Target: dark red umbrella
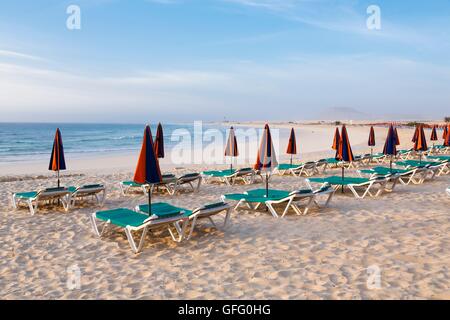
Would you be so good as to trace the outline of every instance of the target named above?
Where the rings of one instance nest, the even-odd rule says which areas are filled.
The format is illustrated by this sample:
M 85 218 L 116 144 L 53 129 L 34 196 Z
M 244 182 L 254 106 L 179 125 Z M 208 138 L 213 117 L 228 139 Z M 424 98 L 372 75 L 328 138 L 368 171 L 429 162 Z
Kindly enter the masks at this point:
M 286 153 L 290 155 L 291 155 L 290 162 L 291 166 L 292 164 L 292 156 L 297 154 L 296 138 L 294 128 L 291 128 L 291 130 L 287 148 Z
M 354 161 L 354 157 L 350 143 L 347 132 L 346 126 L 344 124 L 342 127 L 341 134 L 341 138 L 339 142 L 339 146 L 338 151 L 336 155 L 336 160 L 347 162 L 351 162 Z M 342 180 L 344 180 L 344 165 L 342 165 Z M 344 191 L 342 185 L 342 192 Z
M 63 144 L 60 130 L 57 127 L 54 139 L 52 151 L 49 166 L 49 170 L 58 172 L 57 173 L 57 186 L 60 187 L 60 171 L 62 170 L 66 170 L 66 166 L 65 161 Z
M 152 136 L 150 127 L 147 125 L 145 129 L 144 134 L 143 141 L 137 165 L 134 176 L 133 181 L 140 184 L 153 184 L 162 182 L 162 177 L 157 156 L 156 155 Z M 152 215 L 151 210 L 151 197 L 152 189 L 149 185 L 148 195 L 149 210 L 148 212 L 150 216 Z
M 233 127 L 231 127 L 229 133 L 229 135 L 224 155 L 233 158 L 233 157 L 237 157 L 239 154 L 237 143 L 237 141 Z M 230 171 L 234 170 L 233 169 L 233 161 L 231 158 Z
M 424 131 L 423 125 L 419 125 L 421 126 L 417 129 L 417 136 L 416 140 L 414 144 L 414 149 L 417 153 L 418 151 L 420 156 L 419 160 L 421 163 L 422 152 L 428 150 L 428 148 Z
M 164 141 L 163 128 L 161 124 L 162 123 L 159 123 L 157 129 L 157 131 L 155 141 L 155 151 L 158 158 L 163 158 L 165 157 L 164 146 Z
M 437 130 L 437 126 L 435 124 L 432 129 L 430 140 L 433 141 L 437 141 L 438 139 L 437 132 L 436 128 Z
M 368 146 L 372 147 L 371 148 L 371 156 L 373 153 L 373 146 L 377 145 L 376 144 L 375 138 L 375 134 L 373 126 L 371 126 L 369 135 Z

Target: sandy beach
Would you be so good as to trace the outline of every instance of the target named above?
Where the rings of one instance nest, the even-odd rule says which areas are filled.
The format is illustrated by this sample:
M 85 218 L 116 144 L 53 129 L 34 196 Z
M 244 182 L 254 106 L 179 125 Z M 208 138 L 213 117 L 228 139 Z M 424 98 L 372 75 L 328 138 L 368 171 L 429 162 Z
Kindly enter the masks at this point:
M 0 298 L 5 299 L 377 299 L 450 299 L 450 198 L 444 191 L 450 184 L 450 175 L 444 175 L 420 185 L 397 186 L 394 192 L 377 198 L 355 199 L 350 192 L 336 194 L 329 208 L 311 210 L 306 216 L 297 216 L 292 212 L 282 219 L 275 219 L 269 213 L 240 210 L 232 214 L 231 223 L 226 230 L 213 228 L 207 221 L 201 223 L 189 241 L 175 244 L 166 231 L 149 234 L 142 252 L 136 255 L 131 252 L 124 233 L 111 228 L 102 239 L 96 238 L 91 229 L 89 214 L 100 209 L 87 202 L 66 212 L 59 208 L 44 208 L 32 217 L 26 209 L 13 211 L 10 200 L 12 192 L 35 190 L 55 184 L 55 175 L 46 170 L 48 162 L 5 164 L 0 167 Z M 63 185 L 104 184 L 107 188 L 107 198 L 103 208 L 133 207 L 146 202 L 145 196 L 140 194 L 122 196 L 118 182 L 131 179 L 138 154 L 105 157 L 68 160 L 70 169 L 62 174 Z M 189 209 L 220 200 L 222 194 L 261 188 L 262 184 L 230 186 L 204 183 L 198 193 L 182 193 L 175 196 L 155 195 L 155 201 L 164 201 Z M 298 138 L 300 153 L 296 161 L 314 160 L 335 155 L 330 148 L 334 129 L 332 125 L 295 124 L 294 126 L 317 134 L 317 140 Z M 355 155 L 367 152 L 368 127 L 361 124 L 347 127 Z M 207 169 L 224 168 L 228 165 L 176 165 L 162 159 L 161 164 L 163 171 L 179 174 Z M 272 176 L 270 188 L 292 190 L 305 186 L 304 177 Z M 412 128 L 399 128 L 402 149 L 411 148 Z M 72 288 L 67 285 L 73 267 L 80 271 L 80 288 Z M 377 145 L 374 151 L 381 151 L 387 131 L 386 127 L 376 127 Z M 378 288 L 369 285 L 372 270 L 379 270 L 382 282 Z M 276 123 L 271 128 L 291 128 L 291 123 Z M 330 169 L 326 175 L 339 174 L 339 169 Z M 282 163 L 289 159 L 283 152 L 279 157 Z M 349 169 L 347 174 L 356 176 L 355 169 Z M 282 141 L 280 149 L 284 151 L 286 141 Z M 246 123 L 245 126 L 256 126 L 260 123 Z

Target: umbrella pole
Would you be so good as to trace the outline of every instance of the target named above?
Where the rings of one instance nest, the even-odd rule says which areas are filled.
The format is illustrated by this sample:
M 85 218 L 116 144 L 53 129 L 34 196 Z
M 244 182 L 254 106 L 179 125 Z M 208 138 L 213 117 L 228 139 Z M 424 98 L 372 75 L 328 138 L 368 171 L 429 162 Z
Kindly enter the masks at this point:
M 268 198 L 269 197 L 268 186 L 268 174 L 266 171 L 266 197 Z
M 151 196 L 152 190 L 151 185 L 149 185 L 148 196 L 149 212 L 148 210 L 149 216 L 151 216 Z
M 290 166 L 292 166 L 292 155 L 291 153 L 290 160 Z
M 393 157 L 391 154 L 390 159 L 390 172 L 392 175 L 392 157 Z
M 344 182 L 344 166 L 342 166 L 342 183 Z M 341 188 L 341 192 L 344 193 L 344 185 L 343 183 Z
M 60 172 L 58 169 L 57 174 L 57 186 L 59 189 L 60 185 Z

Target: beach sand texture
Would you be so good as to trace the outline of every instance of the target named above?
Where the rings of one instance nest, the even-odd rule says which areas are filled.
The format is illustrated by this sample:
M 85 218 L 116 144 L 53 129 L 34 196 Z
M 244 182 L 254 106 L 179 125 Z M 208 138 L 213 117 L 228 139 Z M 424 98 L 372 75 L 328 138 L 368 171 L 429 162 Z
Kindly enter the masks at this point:
M 54 183 L 55 176 L 49 173 L 22 174 L 19 167 L 3 175 L 0 184 L 0 298 L 6 299 L 296 299 L 450 299 L 450 199 L 444 191 L 450 183 L 449 174 L 420 185 L 398 186 L 394 192 L 375 199 L 356 200 L 349 191 L 344 194 L 337 193 L 329 208 L 312 210 L 305 216 L 297 216 L 292 212 L 283 219 L 276 219 L 266 212 L 239 211 L 232 214 L 231 225 L 225 230 L 212 228 L 205 220 L 195 231 L 189 242 L 174 243 L 166 231 L 152 233 L 148 236 L 142 253 L 134 255 L 130 249 L 124 233 L 110 228 L 103 239 L 96 238 L 91 229 L 89 214 L 99 209 L 85 204 L 72 209 L 67 213 L 55 208 L 42 209 L 32 218 L 26 209 L 13 211 L 10 204 L 11 192 L 32 190 Z M 108 194 L 104 208 L 132 207 L 147 201 L 143 195 L 121 196 L 117 183 L 131 178 L 135 163 L 136 154 L 127 168 L 100 170 L 83 168 L 64 173 L 63 182 L 67 186 L 102 182 L 107 186 Z M 156 195 L 154 201 L 164 201 L 190 209 L 219 200 L 222 194 L 260 188 L 263 184 L 230 186 L 214 184 L 203 184 L 198 194 L 184 193 L 176 196 Z M 355 153 L 368 152 L 367 143 L 368 127 L 352 128 L 348 130 Z M 270 188 L 292 190 L 304 185 L 304 178 L 274 176 L 270 183 Z M 67 284 L 74 266 L 80 268 L 80 288 L 71 289 Z M 301 160 L 316 159 L 332 155 L 329 150 L 318 152 L 302 153 Z M 403 129 L 399 133 L 404 148 L 409 147 L 412 131 Z M 382 149 L 386 128 L 377 128 L 377 150 Z M 167 170 L 178 173 L 200 170 L 207 166 L 194 166 L 178 170 L 162 166 Z M 380 287 L 372 286 L 371 270 L 380 270 Z M 341 173 L 335 169 L 329 171 L 328 175 Z M 331 140 L 317 143 L 330 146 Z M 348 175 L 355 175 L 354 170 L 349 170 Z M 300 151 L 304 150 L 299 140 Z

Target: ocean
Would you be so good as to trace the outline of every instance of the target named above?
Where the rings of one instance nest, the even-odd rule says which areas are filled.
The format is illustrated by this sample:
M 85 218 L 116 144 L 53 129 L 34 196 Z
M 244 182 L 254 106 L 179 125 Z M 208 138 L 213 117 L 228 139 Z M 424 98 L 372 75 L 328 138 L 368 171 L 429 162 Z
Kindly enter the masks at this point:
M 87 124 L 65 123 L 61 124 L 47 123 L 0 123 L 0 163 L 40 160 L 49 158 L 51 151 L 56 128 L 59 127 L 61 131 L 65 154 L 74 157 L 80 157 L 97 154 L 125 153 L 139 150 L 141 146 L 144 128 L 143 124 Z M 165 141 L 165 149 L 170 150 L 178 141 L 181 136 L 194 133 L 194 123 L 188 124 L 163 124 Z M 203 130 L 214 129 L 219 130 L 225 137 L 227 128 L 215 125 L 203 124 Z M 150 126 L 155 136 L 157 123 Z

